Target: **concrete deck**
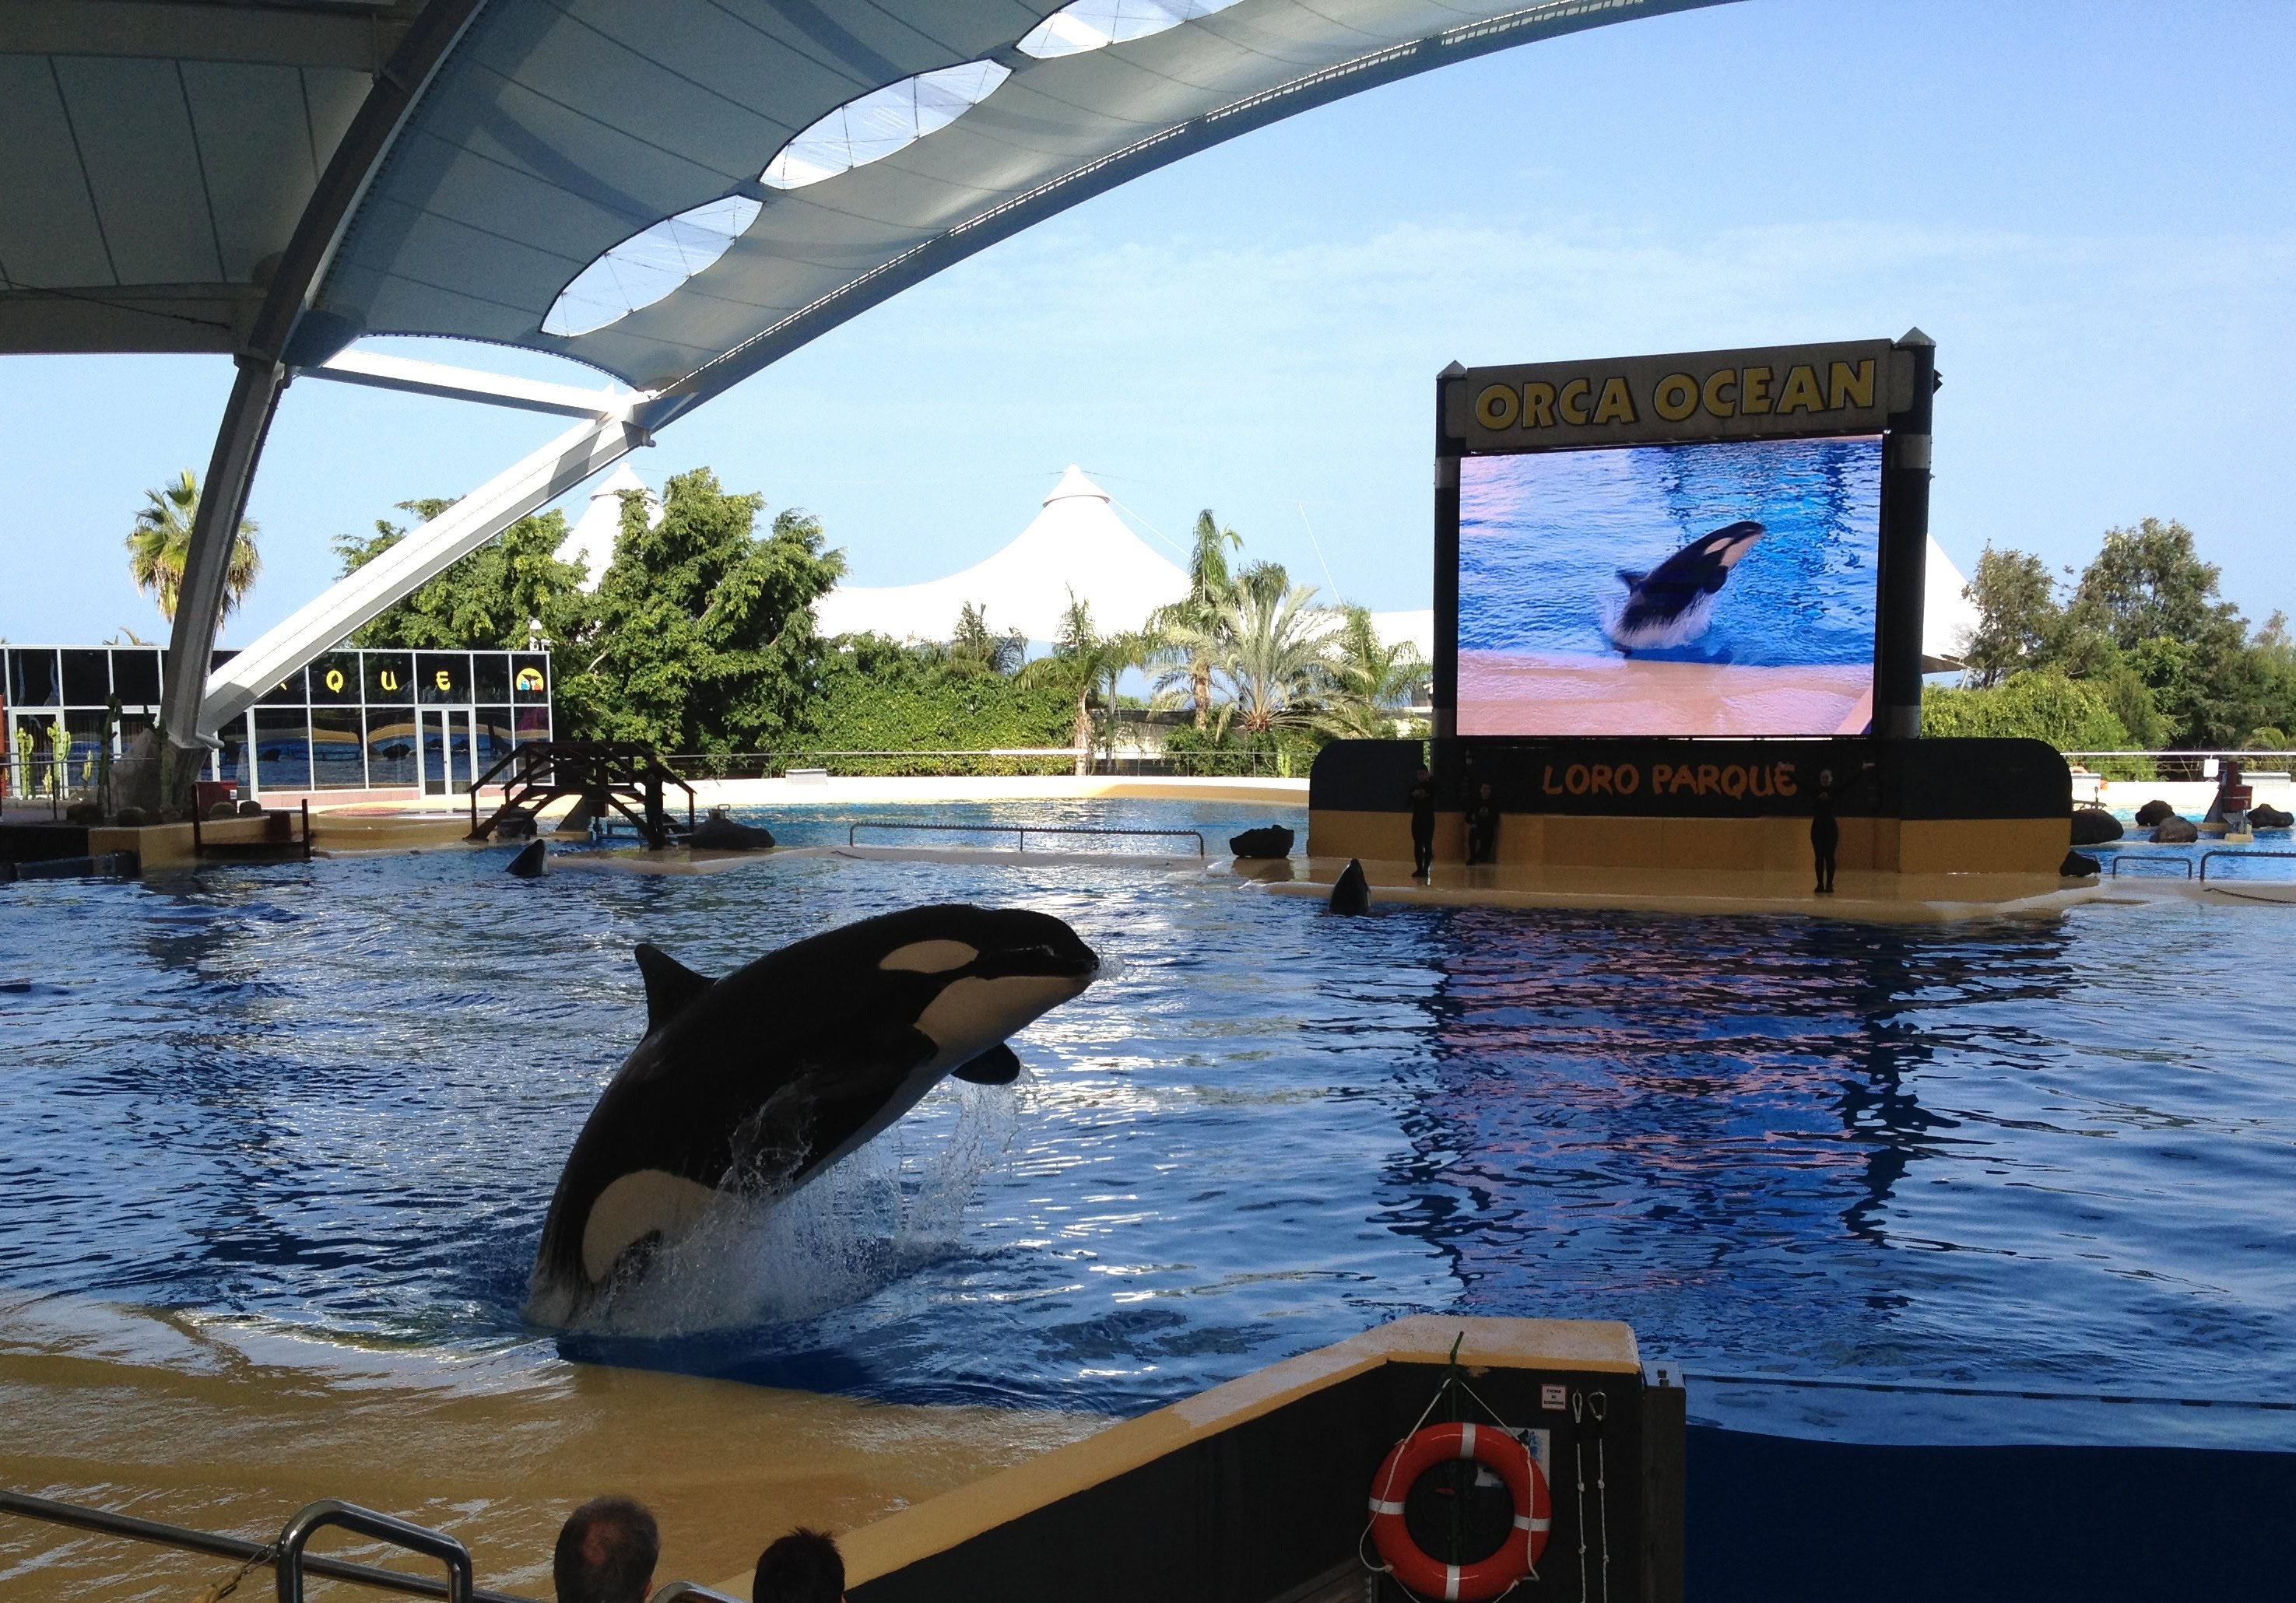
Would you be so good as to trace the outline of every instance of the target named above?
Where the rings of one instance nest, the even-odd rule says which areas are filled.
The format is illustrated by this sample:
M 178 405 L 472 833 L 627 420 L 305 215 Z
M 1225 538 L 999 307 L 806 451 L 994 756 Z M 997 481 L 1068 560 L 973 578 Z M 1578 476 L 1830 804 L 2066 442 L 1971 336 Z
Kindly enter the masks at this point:
M 1595 910 L 1705 915 L 1784 914 L 1879 922 L 1940 922 L 2007 916 L 2050 916 L 2086 901 L 2126 895 L 2133 887 L 2102 886 L 2097 879 L 2013 874 L 1906 875 L 1843 871 L 1833 896 L 1816 895 L 1808 871 L 1739 871 L 1437 863 L 1430 884 L 1414 880 L 1409 862 L 1364 861 L 1374 909 L 1382 904 Z M 1231 871 L 1275 894 L 1327 898 L 1347 860 L 1300 857 L 1262 863 L 1238 862 Z

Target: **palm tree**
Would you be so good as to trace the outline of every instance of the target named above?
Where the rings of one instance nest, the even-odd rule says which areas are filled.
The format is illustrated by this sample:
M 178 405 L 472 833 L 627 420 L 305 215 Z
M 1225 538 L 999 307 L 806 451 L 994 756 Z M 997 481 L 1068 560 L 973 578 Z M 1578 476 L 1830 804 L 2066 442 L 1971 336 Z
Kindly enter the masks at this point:
M 1116 706 L 1119 683 L 1127 669 L 1147 666 L 1163 642 L 1152 631 L 1101 635 L 1093 626 L 1088 603 L 1071 595 L 1052 656 L 1030 667 L 1039 675 L 1054 675 L 1076 698 L 1071 738 L 1076 753 L 1076 774 L 1087 774 L 1094 734 L 1092 710 L 1095 697 L 1111 712 Z M 1112 750 L 1113 730 L 1111 719 L 1107 743 Z
M 1159 680 L 1159 689 L 1185 681 L 1193 706 L 1196 728 L 1206 729 L 1211 713 L 1213 667 L 1219 654 L 1218 626 L 1221 609 L 1233 598 L 1234 586 L 1226 560 L 1227 548 L 1242 549 L 1242 537 L 1233 528 L 1220 528 L 1210 508 L 1202 510 L 1196 522 L 1189 567 L 1190 589 L 1186 598 L 1157 609 L 1149 621 L 1150 632 L 1162 635 L 1166 644 L 1184 660 L 1184 667 Z
M 1016 629 L 998 636 L 986 624 L 985 605 L 967 602 L 962 608 L 956 629 L 947 649 L 950 663 L 966 671 L 1009 675 L 1017 671 L 1026 657 L 1026 642 Z
M 1264 585 L 1244 584 L 1223 611 L 1220 626 L 1226 646 L 1218 667 L 1234 703 L 1236 722 L 1250 734 L 1261 734 L 1279 726 L 1308 724 L 1316 715 L 1332 676 L 1324 654 L 1334 626 L 1331 610 L 1314 606 L 1315 587 L 1299 585 L 1277 593 Z
M 1330 681 L 1327 708 L 1315 719 L 1316 726 L 1332 736 L 1357 739 L 1384 739 L 1391 736 L 1394 712 L 1408 706 L 1427 685 L 1429 668 L 1412 642 L 1406 641 L 1390 646 L 1381 643 L 1367 609 L 1351 605 L 1343 609 L 1341 625 L 1330 638 L 1326 656 Z
M 193 470 L 185 468 L 176 481 L 146 492 L 148 504 L 135 515 L 134 528 L 127 539 L 132 577 L 138 589 L 153 593 L 162 617 L 171 623 L 176 614 L 200 500 L 200 488 Z M 238 606 L 260 573 L 260 560 L 253 538 L 258 528 L 253 520 L 242 518 L 226 573 L 222 615 L 226 617 Z

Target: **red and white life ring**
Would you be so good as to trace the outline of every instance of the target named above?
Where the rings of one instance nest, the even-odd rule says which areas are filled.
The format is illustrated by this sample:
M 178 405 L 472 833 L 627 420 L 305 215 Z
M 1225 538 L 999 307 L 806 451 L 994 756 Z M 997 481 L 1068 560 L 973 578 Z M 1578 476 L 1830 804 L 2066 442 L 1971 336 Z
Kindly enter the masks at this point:
M 1502 1428 L 1462 1422 L 1426 1426 L 1390 1450 L 1374 1476 L 1369 1500 L 1372 1539 L 1383 1562 L 1398 1581 L 1415 1593 L 1451 1603 L 1488 1603 L 1531 1574 L 1548 1541 L 1552 1524 L 1551 1497 L 1546 1476 L 1523 1444 Z M 1452 1460 L 1472 1460 L 1497 1474 L 1508 1487 L 1514 1510 L 1512 1533 L 1496 1551 L 1476 1563 L 1461 1566 L 1440 1563 L 1420 1549 L 1408 1532 L 1404 1517 L 1405 1498 L 1420 1476 L 1436 1464 Z

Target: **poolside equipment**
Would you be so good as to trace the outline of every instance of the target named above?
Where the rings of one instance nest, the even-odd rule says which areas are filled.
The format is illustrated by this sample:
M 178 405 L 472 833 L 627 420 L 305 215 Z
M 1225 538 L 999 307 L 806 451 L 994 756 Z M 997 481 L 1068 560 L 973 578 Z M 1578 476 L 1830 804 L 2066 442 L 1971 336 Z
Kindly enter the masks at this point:
M 1481 1603 L 1501 1596 L 1534 1573 L 1553 1528 L 1551 1497 L 1546 1477 L 1522 1442 L 1502 1425 L 1455 1421 L 1421 1427 L 1392 1447 L 1373 1478 L 1368 1532 L 1387 1572 L 1414 1594 L 1463 1603 Z M 1439 1560 L 1420 1547 L 1408 1528 L 1405 1499 L 1425 1472 L 1453 1460 L 1472 1461 L 1502 1479 L 1513 1503 L 1512 1528 L 1497 1548 L 1481 1559 L 1465 1564 Z
M 1269 859 L 1288 857 L 1293 848 L 1296 837 L 1291 829 L 1278 825 L 1268 825 L 1245 830 L 1230 838 L 1229 845 L 1234 856 L 1242 859 Z
M 586 822 L 618 814 L 636 829 L 649 848 L 660 850 L 670 844 L 672 827 L 663 805 L 667 788 L 673 785 L 685 791 L 687 830 L 694 827 L 694 794 L 689 782 L 668 766 L 658 752 L 641 743 L 611 741 L 538 741 L 518 747 L 486 771 L 470 788 L 470 841 L 485 841 L 512 812 L 537 814 L 556 800 L 570 796 L 579 799 L 562 828 L 570 827 L 577 814 Z M 489 785 L 500 785 L 504 799 L 483 821 L 480 814 L 481 791 Z
M 1370 898 L 1368 884 L 1359 861 L 1351 859 L 1333 887 L 1329 901 L 1329 910 L 1336 914 L 1350 915 L 1365 913 L 1369 911 Z
M 1423 1599 L 1496 1599 L 1536 1555 L 1538 1573 L 1516 1596 L 1604 1603 L 1677 1603 L 1682 1596 L 1685 1394 L 1672 1365 L 1645 1368 L 1631 1329 L 1617 1321 L 1413 1315 L 1264 1368 L 840 1536 L 852 1603 L 926 1603 L 971 1597 L 1210 1599 L 1220 1603 L 1336 1603 L 1395 1595 L 1385 1570 Z M 1475 1519 L 1460 1525 L 1467 1563 L 1448 1567 L 1427 1550 L 1449 1549 L 1454 1462 L 1469 1437 L 1472 1455 L 1505 1485 L 1470 1489 Z M 1367 1511 L 1398 1542 L 1398 1568 L 1366 1534 L 1366 1493 L 1406 1512 Z M 1545 1490 L 1557 1468 L 1583 1460 L 1587 1488 Z M 1529 1427 L 1509 1435 L 1499 1419 Z
M 2070 843 L 2076 846 L 2105 844 L 2120 839 L 2124 833 L 2123 827 L 2110 811 L 2097 806 L 2086 806 L 2074 809 L 2071 819 Z
M 989 1084 L 1009 1084 L 1020 1068 L 1005 1038 L 1092 984 L 1100 960 L 1063 921 L 1037 912 L 939 904 L 878 916 L 782 948 L 720 979 L 694 973 L 649 944 L 636 949 L 648 1002 L 648 1029 L 592 1109 L 559 1179 L 530 1277 L 529 1316 L 546 1323 L 570 1323 L 602 1297 L 636 1282 L 659 1250 L 674 1243 L 726 1198 L 783 1198 L 890 1126 L 947 1075 Z
M 775 844 L 775 838 L 766 828 L 741 823 L 732 819 L 724 806 L 713 807 L 703 820 L 693 827 L 686 840 L 693 849 L 718 851 L 744 851 L 771 849 Z

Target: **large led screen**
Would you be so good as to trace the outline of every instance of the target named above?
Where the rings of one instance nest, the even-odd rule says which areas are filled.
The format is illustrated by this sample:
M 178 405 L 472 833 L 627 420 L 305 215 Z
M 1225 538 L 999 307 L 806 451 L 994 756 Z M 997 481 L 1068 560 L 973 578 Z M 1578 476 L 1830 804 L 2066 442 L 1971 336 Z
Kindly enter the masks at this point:
M 1464 457 L 1460 473 L 1457 729 L 1462 735 L 1813 735 L 1866 732 L 1871 724 L 1875 649 L 1882 440 L 1867 437 L 1749 441 Z

